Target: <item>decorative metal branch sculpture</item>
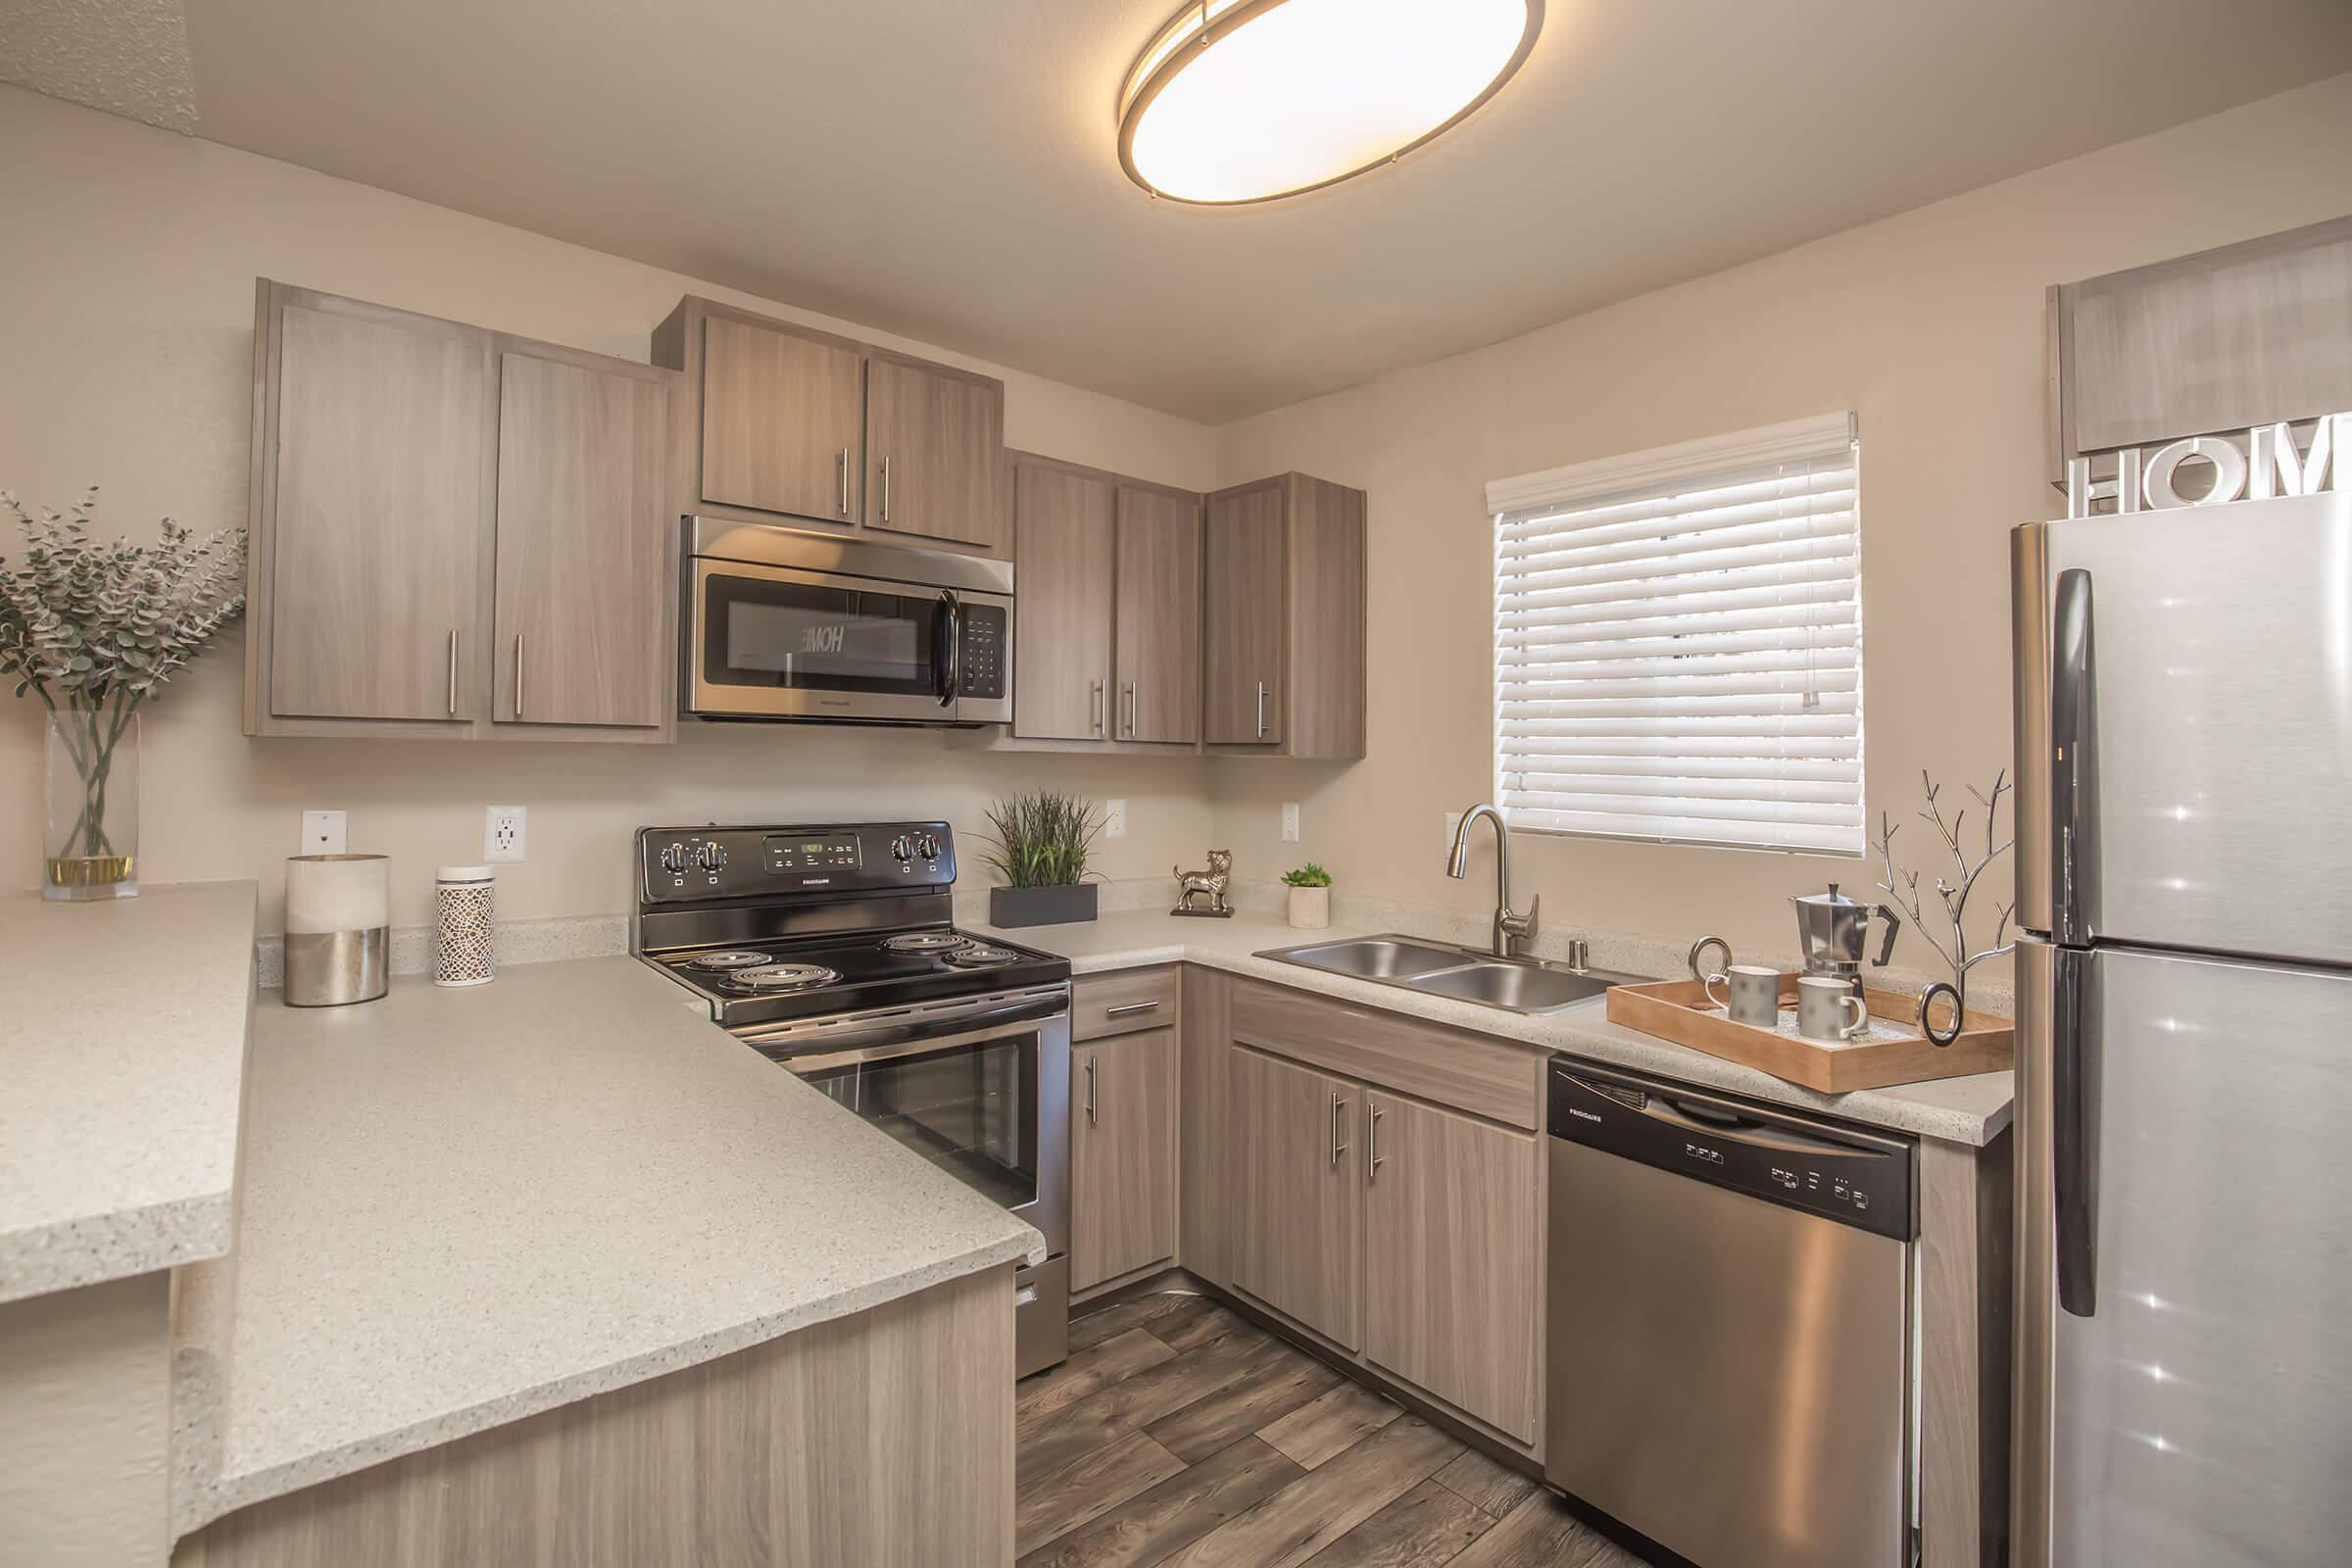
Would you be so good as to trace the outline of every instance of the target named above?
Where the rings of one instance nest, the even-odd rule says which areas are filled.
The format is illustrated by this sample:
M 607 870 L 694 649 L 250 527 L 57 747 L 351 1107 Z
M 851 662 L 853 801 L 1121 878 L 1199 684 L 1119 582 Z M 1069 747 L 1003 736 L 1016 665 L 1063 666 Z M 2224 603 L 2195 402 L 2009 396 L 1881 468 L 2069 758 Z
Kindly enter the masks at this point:
M 1980 875 L 2014 843 L 1997 839 L 1998 805 L 2007 788 L 2005 768 L 1997 774 L 1988 796 L 1969 786 L 1969 793 L 1985 810 L 1984 855 L 1972 862 L 1962 842 L 1967 808 L 1962 807 L 1948 823 L 1940 812 L 1937 784 L 1923 770 L 1927 809 L 1919 815 L 1936 827 L 1956 867 L 1957 883 L 1938 875 L 1933 884 L 1950 932 L 1948 943 L 1926 921 L 1919 872 L 1899 870 L 1891 857 L 1891 842 L 1899 826 L 1882 812 L 1882 831 L 1874 843 L 1886 869 L 1879 887 L 1892 898 L 1950 966 L 1952 981 L 1936 983 L 1921 994 L 1920 1022 L 1924 1033 L 1938 1045 L 1946 1045 L 1959 1034 L 1965 1012 L 1968 974 L 1979 963 L 2011 952 L 2015 940 L 2005 940 L 2015 904 L 1999 906 L 1992 947 L 1970 953 L 1966 924 L 1967 904 Z M 1929 1014 L 1938 992 L 1949 992 L 1952 1005 L 1948 1029 L 1934 1027 Z

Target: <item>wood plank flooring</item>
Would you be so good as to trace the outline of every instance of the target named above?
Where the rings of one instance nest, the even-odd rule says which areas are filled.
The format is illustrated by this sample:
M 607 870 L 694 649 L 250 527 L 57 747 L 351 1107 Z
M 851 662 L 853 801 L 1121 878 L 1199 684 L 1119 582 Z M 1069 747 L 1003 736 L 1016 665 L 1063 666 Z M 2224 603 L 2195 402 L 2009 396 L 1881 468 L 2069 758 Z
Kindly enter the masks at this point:
M 1642 1561 L 1581 1524 L 1540 1486 L 1215 1303 L 1198 1297 L 1160 1294 L 1101 1310 L 1073 1322 L 1068 1360 L 1018 1385 L 1016 1546 L 1020 1568 L 1645 1568 Z

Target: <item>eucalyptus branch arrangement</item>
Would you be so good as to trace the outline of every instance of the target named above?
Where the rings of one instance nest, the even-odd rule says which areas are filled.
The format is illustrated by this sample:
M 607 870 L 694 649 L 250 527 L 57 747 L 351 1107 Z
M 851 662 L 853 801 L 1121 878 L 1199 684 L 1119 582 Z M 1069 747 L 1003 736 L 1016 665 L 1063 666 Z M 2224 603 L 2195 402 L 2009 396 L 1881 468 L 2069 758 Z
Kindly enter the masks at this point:
M 0 491 L 0 506 L 13 515 L 24 549 L 20 564 L 0 556 L 0 675 L 15 676 L 17 697 L 31 691 L 59 721 L 55 728 L 72 757 L 84 792 L 65 853 L 99 858 L 114 854 L 105 829 L 105 795 L 116 750 L 140 706 L 203 649 L 244 607 L 244 528 L 234 527 L 200 536 L 165 517 L 154 545 L 89 537 L 97 492 L 94 486 L 64 515 L 45 508 L 36 520 L 13 495 Z
M 1084 877 L 1090 850 L 1103 823 L 1090 802 L 1055 791 L 1043 789 L 1015 796 L 991 807 L 986 814 L 995 834 L 980 858 L 1012 888 L 1075 885 Z
M 1920 816 L 1934 826 L 1954 865 L 1955 882 L 1939 874 L 1932 884 L 1950 933 L 1948 943 L 1924 918 L 1926 901 L 1921 894 L 1919 871 L 1899 871 L 1891 858 L 1891 844 L 1898 826 L 1883 811 L 1881 832 L 1873 845 L 1882 858 L 1885 872 L 1879 887 L 1892 898 L 1951 967 L 1953 989 L 1965 1005 L 1967 975 L 1977 964 L 2012 951 L 2015 941 L 2004 941 L 2014 910 L 2014 904 L 1999 906 L 1992 947 L 1970 953 L 1966 924 L 1967 904 L 1980 875 L 2014 843 L 1997 839 L 1998 805 L 2008 789 L 2005 768 L 1996 774 L 1989 796 L 1967 786 L 1984 813 L 1984 851 L 1975 859 L 1963 843 L 1968 808 L 1960 808 L 1947 824 L 1938 805 L 1938 785 L 1923 770 L 1927 808 Z

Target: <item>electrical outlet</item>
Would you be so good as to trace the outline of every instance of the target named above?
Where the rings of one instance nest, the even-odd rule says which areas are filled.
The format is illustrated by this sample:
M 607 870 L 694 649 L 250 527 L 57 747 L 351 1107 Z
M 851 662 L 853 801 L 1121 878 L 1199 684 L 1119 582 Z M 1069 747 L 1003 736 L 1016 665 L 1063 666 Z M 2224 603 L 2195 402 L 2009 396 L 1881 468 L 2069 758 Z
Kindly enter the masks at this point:
M 1282 808 L 1281 830 L 1282 841 L 1286 843 L 1299 843 L 1301 838 L 1300 819 L 1300 806 L 1297 803 L 1285 803 Z
M 496 863 L 519 862 L 525 859 L 526 836 L 526 808 L 520 806 L 491 806 L 486 808 L 484 848 L 484 861 Z
M 1123 838 L 1127 831 L 1127 802 L 1123 799 L 1111 799 L 1105 803 L 1102 835 L 1107 839 Z
M 302 812 L 300 854 L 308 856 L 344 854 L 348 852 L 347 817 L 343 810 L 306 810 Z

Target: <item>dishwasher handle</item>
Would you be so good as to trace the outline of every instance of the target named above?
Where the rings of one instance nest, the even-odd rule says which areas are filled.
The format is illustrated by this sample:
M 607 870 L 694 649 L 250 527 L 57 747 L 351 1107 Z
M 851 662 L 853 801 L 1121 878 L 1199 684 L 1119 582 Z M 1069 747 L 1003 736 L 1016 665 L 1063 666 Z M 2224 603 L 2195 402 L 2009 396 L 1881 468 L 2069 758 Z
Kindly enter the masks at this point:
M 1745 1146 L 1793 1152 L 1841 1153 L 1858 1152 L 1852 1144 L 1820 1137 L 1794 1127 L 1779 1125 L 1705 1102 L 1677 1101 L 1667 1097 L 1651 1096 L 1642 1113 L 1683 1130 L 1735 1140 Z

